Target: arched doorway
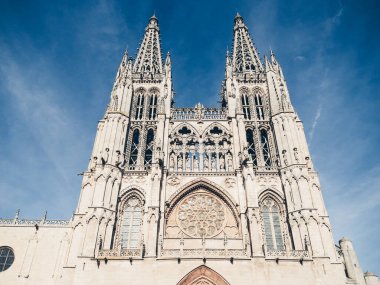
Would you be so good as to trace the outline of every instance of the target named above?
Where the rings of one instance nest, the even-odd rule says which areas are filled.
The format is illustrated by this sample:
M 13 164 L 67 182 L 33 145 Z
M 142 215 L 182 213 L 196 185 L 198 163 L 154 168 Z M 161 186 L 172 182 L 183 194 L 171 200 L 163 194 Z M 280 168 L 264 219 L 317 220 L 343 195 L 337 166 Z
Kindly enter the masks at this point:
M 180 280 L 180 282 L 176 284 L 178 285 L 230 285 L 223 277 L 213 270 L 203 265 L 198 267 L 193 270 Z

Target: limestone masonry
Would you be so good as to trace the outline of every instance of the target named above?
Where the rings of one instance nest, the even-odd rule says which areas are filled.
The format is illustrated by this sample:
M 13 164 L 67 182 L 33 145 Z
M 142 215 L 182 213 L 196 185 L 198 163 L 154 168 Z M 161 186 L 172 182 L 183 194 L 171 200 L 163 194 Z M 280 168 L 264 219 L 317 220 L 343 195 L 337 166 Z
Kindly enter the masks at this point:
M 338 246 L 334 244 L 330 222 L 323 200 L 318 176 L 313 166 L 302 124 L 292 105 L 283 72 L 273 52 L 262 61 L 259 57 L 242 17 L 238 14 L 234 20 L 232 53 L 226 55 L 225 77 L 221 85 L 219 108 L 206 108 L 200 103 L 190 108 L 179 108 L 173 104 L 172 70 L 170 54 L 163 61 L 160 44 L 158 20 L 154 16 L 150 19 L 135 61 L 125 52 L 119 67 L 105 114 L 98 124 L 96 137 L 88 168 L 84 173 L 78 205 L 71 221 L 40 220 L 0 219 L 0 284 L 80 284 L 235 285 L 249 284 L 260 285 L 341 285 L 345 284 L 380 285 L 379 279 L 372 273 L 363 273 L 350 240 L 342 238 Z

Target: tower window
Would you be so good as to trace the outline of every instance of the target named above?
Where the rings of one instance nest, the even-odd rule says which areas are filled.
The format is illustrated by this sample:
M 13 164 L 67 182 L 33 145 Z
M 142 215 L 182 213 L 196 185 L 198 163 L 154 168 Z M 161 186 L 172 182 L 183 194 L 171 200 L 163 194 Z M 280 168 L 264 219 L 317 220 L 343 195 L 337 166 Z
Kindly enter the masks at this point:
M 264 119 L 264 113 L 263 108 L 262 99 L 259 93 L 256 93 L 255 98 L 256 111 L 257 115 L 257 119 L 262 120 Z
M 257 166 L 257 159 L 255 147 L 254 140 L 254 134 L 252 129 L 248 129 L 246 132 L 247 148 L 249 156 L 250 156 L 254 166 Z
M 143 116 L 144 102 L 144 96 L 143 94 L 139 94 L 137 97 L 136 103 L 136 107 L 135 118 L 137 120 L 141 120 Z
M 264 161 L 264 165 L 267 166 L 271 166 L 271 160 L 269 146 L 267 131 L 265 130 L 261 130 L 260 132 L 262 151 Z
M 148 116 L 149 120 L 154 120 L 156 119 L 157 105 L 157 95 L 151 95 L 150 98 L 149 112 Z
M 149 165 L 152 163 L 153 153 L 154 136 L 154 132 L 153 129 L 149 129 L 147 134 L 146 145 L 144 161 L 144 165 Z
M 242 94 L 241 98 L 242 100 L 242 106 L 243 110 L 244 118 L 248 120 L 251 120 L 251 116 L 249 102 L 247 94 Z
M 284 250 L 284 245 L 281 227 L 279 206 L 271 199 L 269 198 L 265 200 L 261 209 L 264 226 L 264 233 L 266 246 L 268 250 Z
M 15 256 L 14 258 L 14 253 L 12 249 L 10 247 L 4 246 L 2 247 L 0 247 L 0 272 L 2 272 L 8 269 L 13 263 Z
M 130 154 L 129 165 L 132 166 L 136 166 L 138 161 L 139 143 L 140 137 L 140 133 L 138 129 L 135 129 L 132 136 L 132 141 L 131 145 Z
M 142 205 L 140 200 L 136 197 L 130 197 L 125 204 L 122 218 L 121 227 L 120 234 L 121 232 L 121 248 L 135 249 L 139 247 L 141 239 L 142 212 Z

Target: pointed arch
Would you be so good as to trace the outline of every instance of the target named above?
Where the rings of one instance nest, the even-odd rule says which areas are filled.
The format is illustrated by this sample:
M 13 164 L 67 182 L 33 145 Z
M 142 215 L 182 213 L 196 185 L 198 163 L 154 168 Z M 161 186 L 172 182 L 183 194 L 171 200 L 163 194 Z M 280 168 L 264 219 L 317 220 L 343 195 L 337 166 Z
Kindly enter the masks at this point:
M 253 89 L 253 94 L 255 106 L 256 115 L 257 119 L 262 120 L 264 120 L 264 110 L 263 95 L 264 93 L 261 88 L 256 87 L 256 88 Z
M 150 128 L 147 133 L 146 140 L 145 150 L 144 161 L 144 165 L 150 165 L 152 164 L 153 154 L 153 150 L 155 135 L 154 129 L 152 128 Z
M 185 127 L 191 131 L 193 132 L 193 134 L 197 136 L 198 138 L 200 134 L 198 132 L 192 125 L 185 122 L 182 123 L 176 127 L 175 128 L 171 133 L 171 134 L 175 134 L 179 132 L 179 131 Z
M 140 130 L 137 128 L 133 130 L 131 143 L 130 150 L 129 165 L 132 166 L 136 166 L 138 163 L 139 147 L 141 139 Z
M 135 102 L 135 114 L 134 119 L 136 120 L 140 120 L 143 118 L 144 108 L 145 103 L 146 91 L 144 88 L 141 87 L 137 89 L 135 95 L 136 93 Z
M 259 204 L 263 225 L 263 232 L 264 242 L 267 250 L 285 250 L 285 243 L 284 234 L 285 230 L 284 221 L 284 216 L 283 199 L 278 196 L 278 194 L 270 190 L 269 190 L 259 196 Z
M 137 195 L 144 201 L 145 204 L 144 196 L 145 198 L 145 192 L 143 188 L 137 185 L 133 184 L 128 186 L 127 187 L 122 189 L 120 192 L 120 198 L 121 200 L 125 199 L 126 195 L 129 195 L 134 192 Z
M 239 220 L 238 218 L 239 214 L 238 209 L 238 205 L 235 201 L 233 197 L 226 191 L 216 184 L 209 180 L 204 178 L 197 178 L 184 185 L 170 196 L 170 197 L 167 201 L 167 205 L 169 206 L 168 213 L 169 214 L 177 204 L 183 197 L 196 190 L 202 187 L 214 194 L 225 202 L 232 211 L 237 221 Z
M 154 120 L 156 119 L 157 111 L 157 104 L 159 95 L 159 91 L 157 87 L 153 87 L 149 89 L 149 102 L 148 119 L 150 120 Z
M 250 157 L 252 161 L 254 166 L 257 166 L 257 158 L 255 144 L 255 133 L 253 128 L 248 128 L 247 127 L 246 132 L 247 150 Z
M 268 133 L 266 129 L 262 128 L 260 131 L 260 140 L 262 149 L 262 153 L 265 167 L 266 166 L 271 166 L 271 157 L 270 150 Z
M 222 276 L 215 271 L 204 265 L 202 265 L 194 269 L 181 279 L 177 284 L 178 285 L 196 285 L 200 284 L 209 285 L 230 285 Z
M 142 232 L 143 219 L 144 211 L 144 205 L 145 201 L 141 195 L 140 191 L 134 189 L 123 194 L 120 204 L 118 214 L 119 219 L 118 223 L 116 239 L 116 244 L 122 248 L 129 249 L 136 249 L 141 246 Z
M 217 122 L 215 122 L 211 124 L 206 128 L 205 129 L 202 134 L 202 137 L 209 132 L 215 129 L 216 128 L 220 129 L 222 132 L 221 136 L 222 135 L 224 136 L 229 134 L 229 133 L 226 127 L 221 124 Z
M 241 238 L 241 230 L 239 214 L 237 207 L 225 193 L 215 185 L 209 184 L 202 179 L 202 180 L 193 181 L 178 192 L 174 193 L 168 202 L 165 217 L 165 233 L 166 237 L 174 238 L 178 238 L 182 236 L 186 238 L 211 238 L 216 237 L 221 238 L 225 237 L 230 238 Z
M 240 92 L 242 109 L 243 109 L 244 119 L 251 120 L 250 99 L 249 89 L 245 87 L 241 87 L 239 91 Z

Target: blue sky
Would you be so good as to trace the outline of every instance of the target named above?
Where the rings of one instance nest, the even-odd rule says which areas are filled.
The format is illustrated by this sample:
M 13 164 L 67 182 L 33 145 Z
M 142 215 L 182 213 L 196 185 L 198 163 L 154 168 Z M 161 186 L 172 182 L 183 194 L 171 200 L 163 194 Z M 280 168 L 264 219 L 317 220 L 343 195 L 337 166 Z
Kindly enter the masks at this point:
M 380 161 L 380 140 L 379 53 L 380 5 L 374 1 L 283 1 L 279 0 L 247 1 L 116 1 L 2 1 L 0 13 L 0 174 L 1 217 L 13 217 L 16 209 L 21 209 L 21 218 L 40 218 L 46 209 L 50 218 L 69 218 L 76 205 L 82 177 L 76 175 L 84 170 L 88 162 L 98 121 L 104 113 L 117 69 L 125 47 L 134 57 L 149 17 L 155 12 L 160 24 L 163 53 L 171 51 L 176 104 L 180 106 L 193 106 L 199 101 L 208 106 L 217 106 L 220 83 L 224 74 L 225 52 L 231 46 L 233 19 L 238 10 L 243 17 L 262 57 L 272 47 L 285 73 L 293 104 L 303 121 L 315 166 L 319 172 L 326 204 L 332 221 L 335 240 L 347 235 L 353 240 L 363 268 L 380 274 Z

